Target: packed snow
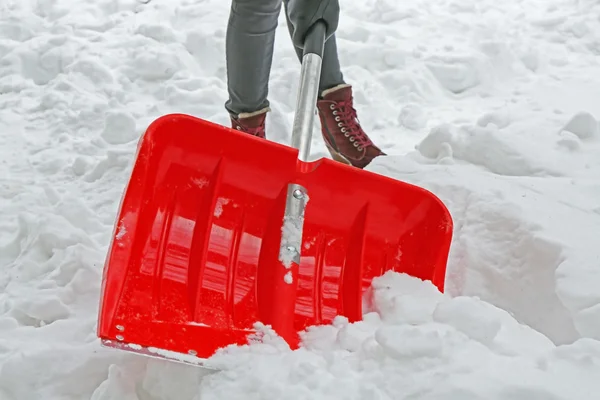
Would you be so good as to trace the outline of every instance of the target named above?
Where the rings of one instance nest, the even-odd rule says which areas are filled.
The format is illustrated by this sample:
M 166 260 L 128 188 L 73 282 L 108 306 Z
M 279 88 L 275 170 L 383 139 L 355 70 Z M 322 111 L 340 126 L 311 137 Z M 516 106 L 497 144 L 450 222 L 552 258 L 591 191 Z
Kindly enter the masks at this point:
M 600 245 L 600 3 L 596 0 L 343 0 L 338 39 L 344 76 L 355 88 L 356 110 L 365 129 L 389 156 L 375 161 L 368 170 L 426 187 L 440 197 L 452 213 L 455 227 L 444 295 L 427 282 L 391 272 L 374 280 L 364 321 L 352 324 L 339 317 L 333 325 L 308 329 L 301 350 L 292 351 L 267 331 L 265 343 L 229 349 L 211 360 L 223 369 L 216 371 L 101 348 L 95 333 L 102 269 L 120 199 L 128 178 L 139 137 L 151 121 L 170 112 L 186 113 L 227 125 L 224 41 L 230 2 L 221 0 L 95 0 L 2 0 L 0 12 L 0 400 L 103 400 L 330 399 L 591 400 L 600 393 Z M 268 134 L 271 140 L 289 144 L 300 69 L 281 15 L 271 77 Z M 315 130 L 312 158 L 327 156 L 322 140 Z

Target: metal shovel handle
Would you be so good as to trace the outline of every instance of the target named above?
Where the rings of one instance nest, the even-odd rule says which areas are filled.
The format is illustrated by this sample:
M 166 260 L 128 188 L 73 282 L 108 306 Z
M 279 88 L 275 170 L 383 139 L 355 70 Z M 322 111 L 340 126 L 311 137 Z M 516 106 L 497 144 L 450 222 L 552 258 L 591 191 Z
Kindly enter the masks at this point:
M 298 160 L 307 161 L 310 154 L 311 135 L 315 116 L 315 110 L 319 87 L 322 62 L 326 32 L 326 24 L 320 20 L 312 26 L 305 39 L 302 62 L 300 85 L 298 94 L 292 134 L 292 147 L 299 149 Z M 287 189 L 286 204 L 285 208 L 279 259 L 285 267 L 289 269 L 292 262 L 299 266 L 300 258 L 305 208 L 308 200 L 306 188 L 296 183 L 290 183 Z M 296 273 L 286 269 L 284 273 L 291 273 L 290 277 L 286 274 L 286 285 L 296 281 Z M 291 304 L 289 309 L 293 310 Z
M 310 154 L 310 147 L 312 136 L 312 129 L 315 117 L 315 109 L 318 96 L 319 87 L 326 32 L 326 25 L 324 21 L 318 20 L 311 28 L 307 34 L 304 45 L 301 72 L 300 83 L 292 132 L 292 147 L 299 150 L 298 158 L 302 161 L 308 161 Z

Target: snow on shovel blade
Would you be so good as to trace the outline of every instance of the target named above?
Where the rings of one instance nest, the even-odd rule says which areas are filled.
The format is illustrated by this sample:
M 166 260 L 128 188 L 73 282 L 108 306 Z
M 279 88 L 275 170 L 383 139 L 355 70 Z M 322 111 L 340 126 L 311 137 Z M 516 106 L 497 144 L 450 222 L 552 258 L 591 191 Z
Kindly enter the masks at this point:
M 424 189 L 326 159 L 310 163 L 298 161 L 296 149 L 258 138 L 190 116 L 173 114 L 155 120 L 141 140 L 131 178 L 124 194 L 104 272 L 98 334 L 104 345 L 186 362 L 208 358 L 220 348 L 233 344 L 247 344 L 257 321 L 270 325 L 294 348 L 298 345 L 298 332 L 311 325 L 330 323 L 336 315 L 343 315 L 354 321 L 361 320 L 363 295 L 373 279 L 389 269 L 431 281 L 443 292 L 446 265 L 452 232 L 452 219 L 441 201 Z M 283 223 L 289 201 L 288 192 L 298 189 L 296 197 L 303 199 L 303 223 L 298 226 Z

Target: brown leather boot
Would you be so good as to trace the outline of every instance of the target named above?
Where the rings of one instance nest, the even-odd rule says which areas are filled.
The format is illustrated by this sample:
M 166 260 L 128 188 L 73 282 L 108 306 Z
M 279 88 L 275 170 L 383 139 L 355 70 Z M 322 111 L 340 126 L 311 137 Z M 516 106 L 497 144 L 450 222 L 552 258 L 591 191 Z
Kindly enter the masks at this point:
M 255 112 L 249 113 L 240 113 L 238 116 L 230 115 L 232 126 L 232 128 L 262 138 L 266 138 L 265 120 L 266 120 L 267 113 L 271 108 L 265 108 Z
M 353 107 L 353 98 L 351 85 L 343 84 L 324 91 L 321 97 L 317 102 L 317 106 L 321 123 L 323 138 L 330 153 L 335 160 L 361 169 L 367 166 L 376 156 L 387 155 L 374 145 L 368 136 L 361 127 L 357 117 L 356 111 Z

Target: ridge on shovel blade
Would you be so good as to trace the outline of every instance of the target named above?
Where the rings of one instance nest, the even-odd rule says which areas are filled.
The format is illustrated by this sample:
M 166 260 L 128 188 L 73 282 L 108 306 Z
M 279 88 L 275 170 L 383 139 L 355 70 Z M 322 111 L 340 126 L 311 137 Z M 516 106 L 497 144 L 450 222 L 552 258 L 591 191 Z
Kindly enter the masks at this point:
M 390 269 L 430 281 L 443 292 L 446 265 L 452 232 L 452 219 L 440 199 L 424 189 L 328 159 L 306 162 L 298 160 L 296 149 L 265 140 L 187 115 L 171 114 L 155 120 L 141 139 L 131 177 L 124 194 L 104 272 L 98 330 L 103 345 L 185 362 L 200 362 L 229 344 L 247 344 L 257 321 L 270 325 L 295 349 L 298 345 L 298 332 L 309 326 L 330 323 L 338 314 L 358 322 L 362 317 L 363 294 L 373 279 Z M 279 259 L 287 191 L 290 184 L 300 185 L 308 195 L 302 232 L 290 232 L 302 236 L 299 263 L 285 264 Z

